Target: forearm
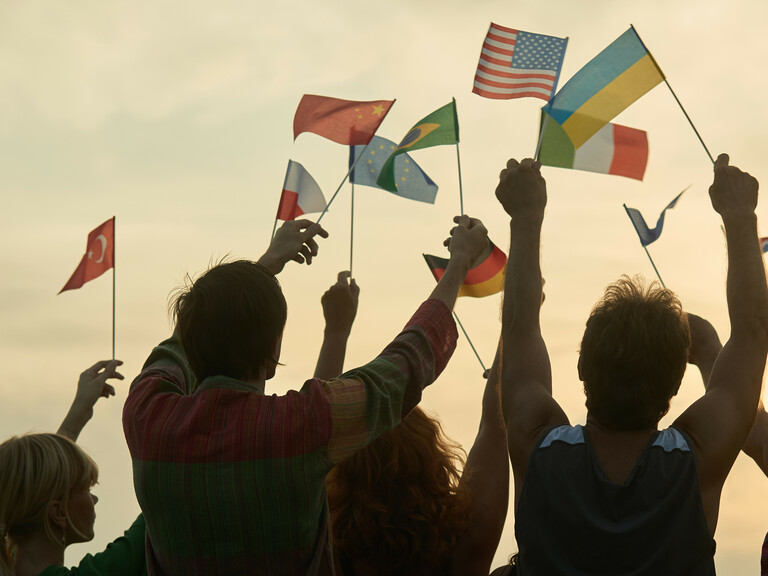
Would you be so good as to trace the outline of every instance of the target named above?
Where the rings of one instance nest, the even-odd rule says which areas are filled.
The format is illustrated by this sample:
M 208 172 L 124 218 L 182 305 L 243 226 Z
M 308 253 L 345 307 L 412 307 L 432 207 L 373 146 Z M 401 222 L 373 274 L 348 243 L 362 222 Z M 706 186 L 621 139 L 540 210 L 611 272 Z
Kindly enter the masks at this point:
M 763 257 L 759 247 L 757 231 L 757 219 L 754 213 L 724 216 L 723 220 L 727 236 L 728 254 L 727 299 L 732 330 L 731 336 L 744 334 L 749 337 L 752 344 L 766 346 L 768 327 L 768 294 Z
M 515 374 L 514 382 L 518 382 L 523 379 L 527 381 L 534 380 L 543 385 L 551 395 L 551 379 L 548 354 L 540 331 L 540 313 L 542 293 L 542 281 L 540 263 L 540 252 L 541 220 L 530 217 L 525 218 L 514 218 L 510 223 L 510 249 L 505 280 L 505 289 L 503 311 L 503 322 L 504 360 L 502 373 L 506 383 L 510 380 L 506 375 Z
M 470 267 L 470 263 L 467 257 L 463 255 L 452 255 L 446 268 L 445 272 L 430 295 L 429 299 L 441 301 L 447 306 L 449 310 L 453 310 L 457 298 L 458 292 L 465 279 L 467 273 Z
M 76 442 L 83 428 L 91 418 L 93 413 L 93 407 L 86 411 L 78 405 L 76 398 L 61 424 L 57 432 L 58 435 L 64 436 Z
M 343 371 L 343 367 L 348 339 L 351 331 L 342 329 L 336 330 L 330 329 L 326 327 L 323 341 L 314 373 L 314 377 L 324 380 L 328 380 L 339 376 Z
M 751 457 L 761 469 L 768 478 L 768 413 L 766 413 L 765 408 L 761 405 L 759 409 L 752 428 L 743 448 L 744 453 Z

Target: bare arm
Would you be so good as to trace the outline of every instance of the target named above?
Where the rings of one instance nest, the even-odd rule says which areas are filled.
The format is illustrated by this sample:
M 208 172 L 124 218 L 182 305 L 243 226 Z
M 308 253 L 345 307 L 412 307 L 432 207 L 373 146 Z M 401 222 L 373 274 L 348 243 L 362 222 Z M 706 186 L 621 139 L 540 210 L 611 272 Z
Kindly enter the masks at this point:
M 93 407 L 100 397 L 106 398 L 115 395 L 115 390 L 113 386 L 107 383 L 107 379 L 124 379 L 123 375 L 117 372 L 116 368 L 124 362 L 118 360 L 104 360 L 98 362 L 80 374 L 75 398 L 57 433 L 68 438 L 73 441 L 77 441 L 79 435 L 84 427 L 93 415 Z
M 482 400 L 482 414 L 478 434 L 468 456 L 461 482 L 466 485 L 472 496 L 468 529 L 458 540 L 452 556 L 452 573 L 456 575 L 478 575 L 487 576 L 502 533 L 508 509 L 509 487 L 509 467 L 505 425 L 501 409 L 500 369 L 501 341 L 494 362 L 489 374 Z
M 549 427 L 569 423 L 566 415 L 552 397 L 550 360 L 540 329 L 540 307 L 542 299 L 542 281 L 540 265 L 540 238 L 546 200 L 546 184 L 539 171 L 540 164 L 527 158 L 520 163 L 512 158 L 502 172 L 496 195 L 510 217 L 511 242 L 506 274 L 502 324 L 503 351 L 501 376 L 502 404 L 507 429 L 510 457 L 515 478 L 515 510 L 523 482 L 529 457 L 544 430 Z
M 450 231 L 450 237 L 443 243 L 448 247 L 450 254 L 449 262 L 444 273 L 428 298 L 442 301 L 451 311 L 455 304 L 459 289 L 463 283 L 467 273 L 472 266 L 476 262 L 488 245 L 487 230 L 481 221 L 465 215 L 455 217 L 454 222 L 458 224 Z
M 751 429 L 757 409 L 768 347 L 768 292 L 762 255 L 759 248 L 755 212 L 758 184 L 755 178 L 728 164 L 728 155 L 721 155 L 716 162 L 714 181 L 709 191 L 714 209 L 722 216 L 728 241 L 727 299 L 732 333 L 713 366 L 706 393 L 682 414 L 673 424 L 691 436 L 697 458 L 704 509 L 710 531 L 714 535 L 722 486 Z
M 326 291 L 321 299 L 325 320 L 324 337 L 314 374 L 315 378 L 326 380 L 342 375 L 347 343 L 356 314 L 358 306 L 359 288 L 354 279 L 350 280 L 350 272 L 344 271 L 338 274 L 337 282 Z
M 691 332 L 691 350 L 689 356 L 689 362 L 697 366 L 701 374 L 705 389 L 709 384 L 709 379 L 716 360 L 722 348 L 719 338 L 713 326 L 706 320 L 693 314 L 687 313 Z M 768 476 L 768 415 L 761 401 L 753 425 L 742 449 L 744 453 L 751 457 L 761 469 L 766 476 Z

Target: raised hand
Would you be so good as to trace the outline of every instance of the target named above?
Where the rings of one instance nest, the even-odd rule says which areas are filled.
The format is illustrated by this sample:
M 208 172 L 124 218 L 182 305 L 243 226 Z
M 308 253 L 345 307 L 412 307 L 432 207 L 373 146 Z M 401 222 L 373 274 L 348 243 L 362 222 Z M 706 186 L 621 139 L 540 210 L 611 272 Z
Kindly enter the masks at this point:
M 509 160 L 505 169 L 501 171 L 499 184 L 496 189 L 496 196 L 506 212 L 511 216 L 516 217 L 531 216 L 539 220 L 543 219 L 543 215 L 547 200 L 546 182 L 540 173 L 541 163 L 527 158 L 519 162 L 513 158 Z
M 488 238 L 487 230 L 482 222 L 478 219 L 465 215 L 461 216 L 456 216 L 453 220 L 457 225 L 450 230 L 450 237 L 444 241 L 444 245 L 448 247 L 451 257 L 466 258 L 470 268 L 476 264 L 480 260 L 483 255 L 487 256 L 490 252 L 490 244 Z
M 82 372 L 78 381 L 76 395 L 69 411 L 57 432 L 75 441 L 85 424 L 93 417 L 93 407 L 100 397 L 106 398 L 115 395 L 115 390 L 113 386 L 107 383 L 107 379 L 116 379 L 123 380 L 124 376 L 117 371 L 117 367 L 124 363 L 119 360 L 102 360 Z
M 354 279 L 350 279 L 350 271 L 343 271 L 338 274 L 337 281 L 323 295 L 321 299 L 326 325 L 326 330 L 350 333 L 356 315 L 360 290 Z
M 318 224 L 305 219 L 286 221 L 277 231 L 265 254 L 258 261 L 275 275 L 282 271 L 286 263 L 292 260 L 297 262 L 311 264 L 313 257 L 318 254 L 318 245 L 314 238 L 318 236 L 328 238 L 328 233 Z
M 713 183 L 709 189 L 710 198 L 714 209 L 725 218 L 730 215 L 748 214 L 754 213 L 757 203 L 759 185 L 757 180 L 749 174 L 734 166 L 729 166 L 729 156 L 725 154 L 720 154 L 715 162 Z

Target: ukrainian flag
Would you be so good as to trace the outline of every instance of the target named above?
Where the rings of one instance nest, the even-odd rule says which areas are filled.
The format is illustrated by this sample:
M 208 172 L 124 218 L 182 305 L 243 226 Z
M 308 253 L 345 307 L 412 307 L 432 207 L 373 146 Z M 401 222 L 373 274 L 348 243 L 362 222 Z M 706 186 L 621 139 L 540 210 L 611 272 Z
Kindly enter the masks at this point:
M 566 83 L 545 108 L 556 122 L 561 125 L 577 149 L 622 111 L 665 79 L 662 73 L 633 28 L 630 28 L 580 70 Z

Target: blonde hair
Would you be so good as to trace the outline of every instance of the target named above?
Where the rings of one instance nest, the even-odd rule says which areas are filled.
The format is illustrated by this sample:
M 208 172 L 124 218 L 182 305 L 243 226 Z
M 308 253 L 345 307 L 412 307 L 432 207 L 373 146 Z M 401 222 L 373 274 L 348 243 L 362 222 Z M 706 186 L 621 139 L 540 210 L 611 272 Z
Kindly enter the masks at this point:
M 50 503 L 59 500 L 66 511 L 71 490 L 89 488 L 97 482 L 98 469 L 95 463 L 82 449 L 69 439 L 55 434 L 43 433 L 13 437 L 0 444 L 0 574 L 13 574 L 13 564 L 18 545 L 42 526 L 48 538 L 53 542 L 61 542 L 61 536 L 54 533 L 48 512 Z

